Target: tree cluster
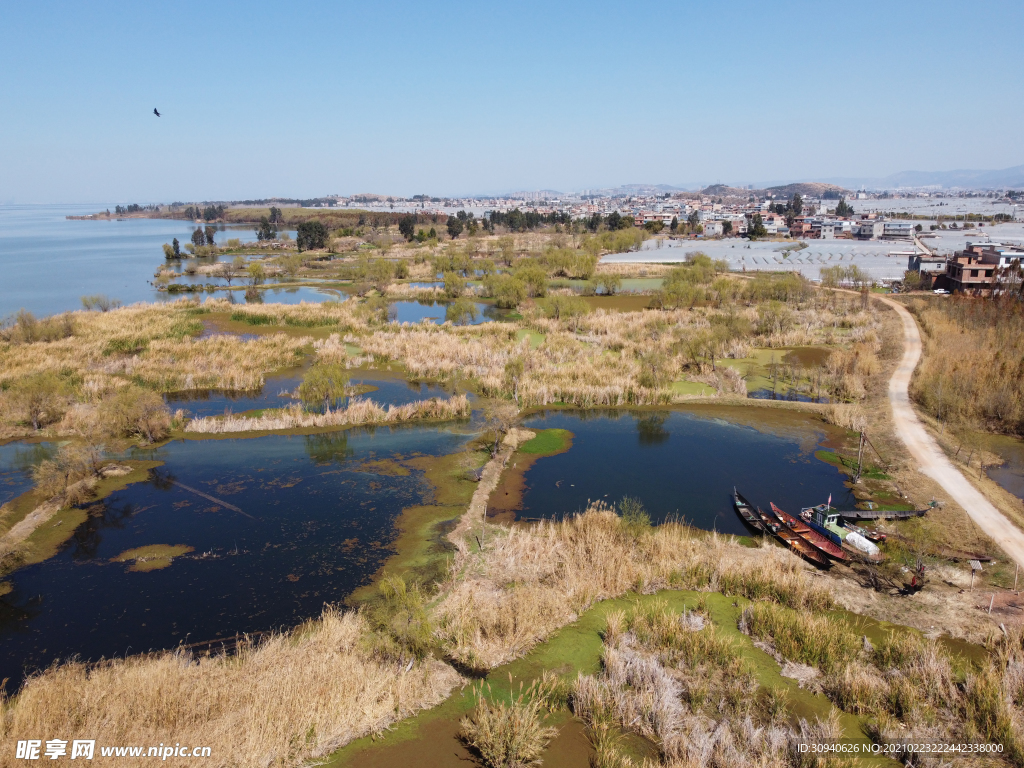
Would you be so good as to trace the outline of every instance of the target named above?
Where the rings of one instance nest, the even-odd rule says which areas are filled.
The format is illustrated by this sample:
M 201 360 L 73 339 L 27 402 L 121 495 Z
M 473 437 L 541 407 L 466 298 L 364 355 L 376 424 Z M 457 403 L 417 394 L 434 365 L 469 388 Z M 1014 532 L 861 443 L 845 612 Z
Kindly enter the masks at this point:
M 318 250 L 326 247 L 329 233 L 326 226 L 320 220 L 313 220 L 300 223 L 297 228 L 297 233 L 296 242 L 299 252 L 306 250 Z

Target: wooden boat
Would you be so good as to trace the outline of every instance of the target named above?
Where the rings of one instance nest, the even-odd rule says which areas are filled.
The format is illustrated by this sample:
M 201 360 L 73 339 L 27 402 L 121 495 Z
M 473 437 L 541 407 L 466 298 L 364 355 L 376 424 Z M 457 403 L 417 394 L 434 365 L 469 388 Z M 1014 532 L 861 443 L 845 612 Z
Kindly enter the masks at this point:
M 826 567 L 831 565 L 830 561 L 818 550 L 789 529 L 779 520 L 764 513 L 759 507 L 755 509 L 766 531 L 770 531 L 786 545 L 799 555 L 819 566 Z
M 813 529 L 804 522 L 781 510 L 774 503 L 770 503 L 771 510 L 788 528 L 810 544 L 834 559 L 845 561 L 849 559 L 847 553 L 838 545 Z
M 862 557 L 878 563 L 882 558 L 882 553 L 872 541 L 857 531 L 852 529 L 847 525 L 840 524 L 838 512 L 834 511 L 828 504 L 821 504 L 813 507 L 803 508 L 800 513 L 799 520 L 808 525 L 818 534 L 856 557 Z
M 754 508 L 746 498 L 739 494 L 734 486 L 733 499 L 733 504 L 736 511 L 747 525 L 763 534 L 765 530 L 764 525 Z

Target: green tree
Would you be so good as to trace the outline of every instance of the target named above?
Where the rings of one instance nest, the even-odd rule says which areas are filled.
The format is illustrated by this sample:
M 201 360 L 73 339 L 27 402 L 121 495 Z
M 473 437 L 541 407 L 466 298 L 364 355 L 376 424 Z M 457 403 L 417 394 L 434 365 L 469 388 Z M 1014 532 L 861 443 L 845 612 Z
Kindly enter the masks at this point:
M 326 245 L 328 235 L 328 231 L 325 225 L 319 220 L 301 222 L 297 228 L 296 244 L 299 251 L 323 249 Z
M 733 225 L 731 221 L 726 220 L 722 222 L 722 227 L 723 235 L 727 236 L 731 234 L 733 230 Z
M 517 278 L 507 274 L 496 274 L 488 277 L 484 282 L 485 290 L 494 299 L 497 306 L 501 308 L 515 308 L 525 300 L 527 293 L 525 284 Z
M 670 231 L 674 233 L 678 230 L 679 224 L 677 216 L 673 216 L 670 225 Z
M 700 223 L 700 217 L 698 211 L 694 210 L 688 215 L 687 222 L 690 229 L 692 231 L 696 230 Z
M 455 325 L 466 325 L 470 324 L 477 319 L 478 315 L 477 309 L 475 303 L 471 300 L 467 298 L 459 298 L 449 304 L 446 308 L 445 320 Z
M 200 227 L 196 227 L 191 237 L 192 244 L 197 248 L 204 246 L 206 243 L 206 238 L 203 229 Z
M 269 219 L 270 223 L 275 224 L 283 223 L 283 216 L 282 212 L 280 208 L 270 207 L 270 212 Z
M 177 258 L 175 251 L 171 244 L 164 243 L 162 247 L 165 258 L 169 260 Z
M 454 216 L 449 216 L 447 222 L 447 230 L 449 235 L 452 239 L 456 239 L 462 232 L 464 228 L 464 224 L 462 220 Z
M 607 218 L 607 225 L 609 230 L 614 231 L 624 228 L 622 216 L 617 211 L 613 211 Z
M 387 290 L 392 281 L 394 273 L 393 265 L 387 259 L 379 258 L 372 261 L 367 265 L 366 274 L 367 278 L 378 292 L 383 295 Z
M 596 284 L 599 288 L 603 288 L 603 292 L 608 295 L 614 295 L 616 291 L 621 288 L 622 280 L 620 275 L 608 274 L 597 277 Z
M 444 290 L 446 297 L 454 299 L 462 296 L 465 289 L 465 281 L 462 276 L 455 272 L 444 272 Z
M 205 226 L 204 231 L 206 245 L 211 246 L 215 246 L 215 237 L 216 231 L 215 227 L 211 226 Z
M 794 215 L 801 215 L 803 210 L 803 202 L 802 198 L 799 193 L 795 193 L 791 205 L 791 210 Z
M 266 217 L 261 217 L 260 222 L 255 232 L 258 241 L 262 242 L 270 240 L 274 240 L 277 236 L 277 232 L 272 222 Z
M 845 198 L 840 197 L 835 210 L 836 216 L 843 218 L 851 216 L 854 212 L 853 207 L 846 202 Z
M 247 272 L 252 286 L 258 286 L 264 283 L 266 276 L 265 270 L 261 262 L 252 262 L 247 267 Z
M 527 293 L 530 297 L 541 297 L 546 296 L 548 276 L 546 271 L 540 264 L 528 259 L 521 262 L 516 268 L 514 272 L 515 277 L 525 286 Z
M 337 406 L 338 402 L 346 396 L 349 379 L 349 372 L 341 363 L 317 363 L 309 369 L 298 389 L 299 399 L 308 406 L 318 406 L 322 404 L 325 413 L 329 413 L 332 405 Z
M 409 214 L 400 218 L 398 225 L 400 234 L 408 241 L 412 241 L 415 236 L 416 216 L 413 214 Z
M 559 320 L 567 320 L 574 330 L 578 325 L 579 319 L 590 312 L 590 306 L 584 299 L 577 296 L 557 295 L 548 298 L 545 310 L 547 316 Z
M 172 246 L 174 258 L 180 258 L 180 245 L 178 240 L 175 237 L 172 241 Z
M 755 213 L 748 225 L 747 232 L 748 237 L 753 240 L 767 235 L 767 231 L 760 213 Z

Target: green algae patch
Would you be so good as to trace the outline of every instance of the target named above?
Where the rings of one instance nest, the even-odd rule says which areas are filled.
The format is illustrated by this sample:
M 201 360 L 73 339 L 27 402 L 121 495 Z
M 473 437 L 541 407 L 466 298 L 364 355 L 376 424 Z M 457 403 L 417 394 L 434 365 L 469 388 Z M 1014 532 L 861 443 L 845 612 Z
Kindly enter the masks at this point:
M 347 604 L 356 605 L 371 599 L 377 594 L 377 583 L 384 574 L 400 575 L 408 581 L 432 583 L 444 578 L 454 547 L 446 537 L 466 509 L 477 486 L 470 473 L 484 465 L 490 454 L 471 442 L 465 449 L 444 456 L 421 456 L 400 461 L 386 460 L 363 463 L 363 468 L 375 467 L 383 470 L 409 473 L 420 472 L 432 491 L 424 504 L 404 508 L 395 523 L 396 535 L 389 547 L 392 553 L 367 585 L 356 590 L 345 600 Z
M 111 562 L 132 563 L 128 570 L 135 572 L 147 572 L 162 569 L 171 565 L 173 559 L 192 552 L 195 548 L 185 545 L 167 545 L 157 544 L 126 550 L 111 560 Z
M 547 429 L 537 431 L 536 436 L 519 446 L 518 451 L 524 454 L 540 456 L 550 456 L 566 452 L 571 448 L 574 435 L 571 431 L 563 429 Z
M 700 396 L 717 394 L 715 388 L 703 383 L 684 380 L 673 381 L 671 388 L 672 394 L 685 395 L 695 395 Z
M 652 595 L 630 595 L 601 602 L 584 612 L 578 620 L 560 629 L 520 659 L 491 670 L 480 685 L 463 687 L 436 707 L 399 722 L 382 734 L 355 740 L 336 752 L 326 763 L 333 768 L 411 765 L 445 768 L 463 766 L 474 759 L 458 739 L 459 720 L 473 709 L 481 692 L 491 700 L 510 700 L 512 693 L 528 687 L 546 671 L 555 673 L 568 685 L 579 676 L 599 673 L 608 612 L 648 606 L 658 600 L 675 612 L 705 605 L 717 632 L 730 639 L 737 653 L 751 666 L 762 690 L 784 690 L 787 710 L 793 722 L 803 719 L 827 718 L 835 708 L 825 696 L 802 689 L 796 681 L 782 676 L 779 664 L 738 629 L 739 616 L 750 601 L 717 593 L 665 590 Z M 582 734 L 581 724 L 564 708 L 553 712 L 546 722 L 560 728 L 560 733 L 544 753 L 545 765 L 587 766 L 594 752 Z M 866 740 L 861 719 L 836 709 L 845 739 Z M 636 752 L 643 752 L 646 744 L 635 744 Z
M 61 509 L 32 532 L 20 546 L 17 567 L 39 563 L 55 555 L 64 543 L 71 538 L 75 530 L 87 520 L 90 514 L 88 508 L 74 507 Z M 93 500 L 101 500 L 133 483 L 148 481 L 150 470 L 163 464 L 159 461 L 126 460 L 118 462 L 119 471 L 99 479 L 92 488 Z M 19 497 L 19 502 L 26 508 L 18 519 L 22 519 L 44 501 L 33 490 Z
M 395 459 L 379 459 L 364 462 L 359 465 L 357 470 L 383 476 L 400 477 L 408 476 L 411 474 L 410 469 Z
M 530 347 L 532 349 L 538 348 L 545 339 L 546 335 L 536 331 L 525 329 L 520 329 L 516 334 L 517 341 L 521 343 L 525 339 L 529 339 Z

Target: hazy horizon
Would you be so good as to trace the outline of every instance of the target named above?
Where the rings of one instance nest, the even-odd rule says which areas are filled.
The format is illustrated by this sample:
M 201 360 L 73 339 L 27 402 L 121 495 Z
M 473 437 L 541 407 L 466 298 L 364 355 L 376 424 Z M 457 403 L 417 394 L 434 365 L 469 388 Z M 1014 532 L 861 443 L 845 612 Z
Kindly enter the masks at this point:
M 634 184 L 753 184 L 759 179 L 821 180 L 881 178 L 911 169 L 1009 168 L 1024 163 L 1017 127 L 1024 121 L 1024 105 L 1007 95 L 1021 92 L 1024 74 L 1000 62 L 1013 61 L 1024 13 L 1020 3 L 985 1 L 966 14 L 958 2 L 883 4 L 868 0 L 855 11 L 812 3 L 640 4 L 627 9 L 607 3 L 486 7 L 468 3 L 285 6 L 281 4 L 140 6 L 41 3 L 6 8 L 0 96 L 11 108 L 0 126 L 0 202 L 135 202 L 320 196 L 325 194 L 474 195 L 544 189 L 566 192 Z M 969 43 L 973 19 L 984 26 L 984 55 Z

